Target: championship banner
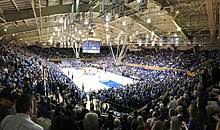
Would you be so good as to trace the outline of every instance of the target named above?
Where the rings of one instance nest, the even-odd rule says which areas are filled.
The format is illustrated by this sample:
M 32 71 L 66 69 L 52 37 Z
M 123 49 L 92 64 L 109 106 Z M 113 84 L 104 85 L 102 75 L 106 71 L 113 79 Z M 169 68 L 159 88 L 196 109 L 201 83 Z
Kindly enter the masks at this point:
M 188 39 L 184 38 L 183 42 L 185 46 L 186 45 L 188 44 Z
M 145 11 L 143 10 L 147 9 L 147 0 L 141 0 L 139 4 L 139 11 Z
M 77 42 L 76 41 L 74 42 L 75 48 L 78 48 Z
M 111 18 L 114 19 L 115 17 L 116 8 L 117 4 L 117 0 L 112 0 L 111 13 Z
M 74 12 L 78 14 L 80 12 L 79 8 L 81 7 L 79 7 L 80 3 L 80 0 L 75 0 L 75 7 Z
M 196 45 L 197 41 L 197 38 L 195 37 L 194 36 L 192 44 L 195 45 Z
M 174 43 L 174 37 L 172 35 L 169 40 L 170 44 L 173 45 Z
M 119 0 L 119 17 L 125 16 L 124 15 L 125 5 L 125 1 L 123 0 Z
M 100 0 L 100 12 L 99 10 L 100 15 L 103 15 L 104 13 L 104 0 Z
M 160 35 L 159 46 L 163 46 L 163 35 Z
M 147 34 L 145 38 L 145 45 L 146 47 L 149 43 L 149 35 Z
M 175 37 L 175 46 L 178 46 L 180 41 L 178 40 L 180 40 L 179 37 Z
M 68 48 L 68 43 L 69 42 L 65 41 L 65 48 Z
M 100 0 L 100 15 L 104 15 L 106 13 L 107 9 L 108 8 L 110 4 L 110 0 Z
M 115 19 L 115 14 L 116 10 L 117 9 L 113 8 L 111 10 L 111 19 Z
M 90 21 L 91 22 L 92 22 L 93 14 L 90 12 L 89 11 L 88 17 Z
M 206 45 L 208 42 L 208 40 L 206 36 L 203 40 L 203 45 Z

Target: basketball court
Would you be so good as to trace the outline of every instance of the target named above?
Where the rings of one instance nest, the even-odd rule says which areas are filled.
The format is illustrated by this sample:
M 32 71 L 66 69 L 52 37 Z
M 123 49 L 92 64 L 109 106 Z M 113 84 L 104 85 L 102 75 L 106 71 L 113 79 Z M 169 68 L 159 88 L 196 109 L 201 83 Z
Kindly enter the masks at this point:
M 80 88 L 82 89 L 82 86 L 84 86 L 84 91 L 86 91 L 86 92 L 95 90 L 113 88 L 118 88 L 122 86 L 123 85 L 132 84 L 133 82 L 134 81 L 130 78 L 115 74 L 114 74 L 110 72 L 106 72 L 102 70 L 91 67 L 86 67 L 88 68 L 60 68 L 64 73 L 66 75 L 71 79 L 72 79 L 75 84 Z

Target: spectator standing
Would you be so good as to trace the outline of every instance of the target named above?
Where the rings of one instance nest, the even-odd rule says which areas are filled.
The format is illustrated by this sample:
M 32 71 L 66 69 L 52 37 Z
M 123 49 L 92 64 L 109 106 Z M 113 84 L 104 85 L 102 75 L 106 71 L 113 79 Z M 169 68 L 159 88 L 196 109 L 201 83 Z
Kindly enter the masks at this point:
M 49 130 L 51 125 L 51 121 L 48 117 L 48 115 L 47 111 L 43 111 L 41 114 L 41 117 L 40 117 L 36 119 L 36 123 L 42 126 L 45 130 Z
M 3 130 L 45 130 L 41 126 L 37 124 L 32 121 L 30 116 L 32 115 L 33 107 L 33 97 L 31 95 L 25 94 L 23 95 L 21 95 L 16 102 L 16 110 L 17 114 L 13 115 L 9 115 L 5 117 L 2 121 L 0 125 L 0 129 Z
M 87 130 L 99 130 L 99 128 L 98 115 L 95 113 L 89 112 L 91 113 L 87 113 L 85 116 L 85 117 L 83 121 L 84 129 Z
M 11 112 L 9 111 L 10 109 L 13 110 L 14 105 L 16 96 L 13 88 L 7 87 L 3 89 L 0 94 L 0 122 L 8 115 L 9 115 L 13 114 L 12 110 Z

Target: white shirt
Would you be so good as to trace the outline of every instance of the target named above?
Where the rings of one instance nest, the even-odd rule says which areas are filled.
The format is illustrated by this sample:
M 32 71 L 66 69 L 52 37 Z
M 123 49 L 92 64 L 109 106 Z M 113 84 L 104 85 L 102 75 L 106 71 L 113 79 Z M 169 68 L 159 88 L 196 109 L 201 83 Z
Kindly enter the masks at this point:
M 38 124 L 42 126 L 45 130 L 49 130 L 49 129 L 51 125 L 51 120 L 48 118 L 41 117 L 37 119 L 36 122 Z
M 15 115 L 9 115 L 5 117 L 2 121 L 0 125 L 0 130 L 45 130 L 41 126 L 35 123 L 31 120 L 29 115 L 22 113 L 18 113 Z

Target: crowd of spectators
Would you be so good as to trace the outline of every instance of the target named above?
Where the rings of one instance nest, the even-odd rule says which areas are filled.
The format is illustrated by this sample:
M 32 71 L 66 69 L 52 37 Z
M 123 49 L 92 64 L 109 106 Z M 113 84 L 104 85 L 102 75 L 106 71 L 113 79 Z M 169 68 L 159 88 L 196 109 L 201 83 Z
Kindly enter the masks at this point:
M 63 106 L 63 104 L 80 104 L 83 98 L 81 97 L 83 92 L 74 84 L 72 80 L 65 75 L 52 63 L 47 63 L 46 59 L 29 52 L 23 48 L 19 47 L 14 44 L 3 44 L 3 42 L 0 46 L 1 53 L 0 51 L 0 85 L 6 87 L 2 90 L 7 89 L 4 91 L 2 91 L 1 99 L 1 103 L 3 110 L 1 113 L 1 121 L 6 115 L 11 114 L 17 112 L 18 113 L 26 113 L 26 109 L 22 111 L 17 110 L 17 105 L 15 111 L 14 107 L 13 109 L 16 98 L 12 97 L 11 92 L 16 93 L 16 95 L 21 95 L 26 94 L 33 95 L 37 100 L 39 104 L 37 106 L 38 111 L 36 115 L 40 116 L 43 115 L 48 117 L 50 115 L 50 111 L 55 109 L 60 106 Z M 29 116 L 25 116 L 20 114 L 18 118 L 25 118 L 24 120 L 28 119 L 30 124 Z M 11 117 L 6 119 L 11 119 L 16 120 L 17 117 Z M 9 111 L 3 108 L 9 108 L 13 111 Z M 9 129 L 5 124 L 3 129 Z M 30 127 L 28 126 L 22 126 L 18 129 L 23 129 L 23 127 Z M 28 98 L 33 99 L 29 95 L 24 97 Z M 28 110 L 28 115 L 32 115 L 31 114 Z M 11 121 L 6 121 L 6 123 Z
M 112 72 L 119 72 L 124 75 L 137 77 L 137 82 L 132 84 L 115 89 L 100 90 L 93 93 L 95 98 L 102 102 L 108 101 L 112 110 L 124 112 L 128 107 L 134 112 L 128 113 L 124 113 L 117 117 L 112 112 L 108 111 L 106 116 L 102 115 L 102 111 L 92 109 L 88 110 L 83 102 L 87 95 L 75 85 L 72 80 L 62 73 L 56 65 L 46 61 L 46 52 L 39 56 L 28 50 L 12 44 L 0 44 L 0 79 L 1 85 L 5 87 L 0 94 L 0 118 L 1 120 L 0 129 L 5 130 L 27 130 L 31 129 L 36 130 L 74 130 L 163 130 L 179 130 L 183 129 L 188 130 L 218 130 L 220 123 L 219 115 L 220 111 L 220 99 L 219 92 L 220 70 L 217 62 L 212 62 L 208 68 L 203 68 L 205 62 L 210 60 L 217 61 L 219 55 L 219 51 L 205 51 L 193 53 L 189 52 L 178 52 L 162 51 L 156 52 L 152 50 L 135 53 L 129 52 L 123 61 L 125 62 L 153 66 L 157 66 L 182 69 L 181 71 L 165 70 L 150 70 L 139 67 L 126 66 L 125 64 L 115 65 L 110 55 L 106 54 L 101 57 L 94 58 L 98 60 L 90 62 L 82 62 L 81 65 L 86 66 L 91 65 L 98 66 Z M 196 76 L 192 77 L 185 73 L 189 70 L 197 71 Z M 111 103 L 117 104 L 114 107 Z M 123 106 L 121 110 L 118 106 Z M 95 57 L 90 55 L 89 57 Z
M 195 53 L 191 50 L 179 51 L 175 51 L 167 49 L 168 50 L 150 50 L 142 49 L 141 51 L 137 52 L 132 52 L 127 55 L 125 59 L 127 60 L 125 61 L 129 63 L 142 64 L 148 66 L 155 66 L 171 68 L 187 70 L 191 70 L 197 69 L 203 65 L 200 63 L 203 63 L 208 60 L 217 59 L 215 58 L 219 56 L 219 52 L 218 50 L 206 51 L 205 50 L 196 52 Z
M 97 99 L 113 104 L 111 109 L 123 112 L 133 111 L 145 105 L 144 112 L 149 113 L 151 112 L 155 114 L 157 118 L 164 122 L 170 118 L 170 121 L 180 122 L 179 127 L 183 127 L 191 129 L 203 129 L 206 123 L 208 129 L 214 129 L 215 127 L 210 125 L 210 121 L 205 119 L 208 114 L 210 120 L 210 113 L 207 113 L 206 108 L 209 100 L 218 100 L 216 99 L 220 92 L 219 85 L 219 58 L 220 54 L 218 50 L 208 51 L 201 51 L 194 53 L 190 50 L 186 51 L 179 51 L 161 50 L 157 51 L 153 50 L 143 50 L 140 52 L 130 52 L 124 59 L 123 63 L 131 63 L 149 66 L 163 67 L 172 68 L 169 70 L 152 70 L 141 67 L 132 67 L 125 64 L 119 65 L 115 65 L 113 58 L 109 56 L 97 60 L 84 65 L 92 65 L 107 69 L 107 71 L 115 73 L 121 72 L 120 73 L 126 76 L 133 77 L 137 77 L 138 81 L 137 83 L 128 85 L 117 89 L 113 88 L 98 91 L 96 95 Z M 214 113 L 212 110 L 211 114 L 219 112 L 219 106 L 217 105 Z M 196 75 L 188 75 L 187 71 L 194 71 Z M 171 120 L 169 113 L 171 110 L 175 116 Z M 179 117 L 177 115 L 185 116 L 184 120 Z M 164 129 L 170 128 L 168 124 Z M 187 122 L 188 126 L 186 124 L 182 124 L 183 122 Z M 176 130 L 178 126 L 173 126 Z M 174 70 L 178 68 L 178 72 Z M 192 122 L 189 121 L 192 117 Z M 147 119 L 145 115 L 145 120 Z

